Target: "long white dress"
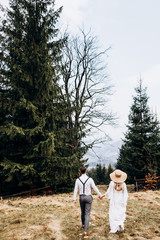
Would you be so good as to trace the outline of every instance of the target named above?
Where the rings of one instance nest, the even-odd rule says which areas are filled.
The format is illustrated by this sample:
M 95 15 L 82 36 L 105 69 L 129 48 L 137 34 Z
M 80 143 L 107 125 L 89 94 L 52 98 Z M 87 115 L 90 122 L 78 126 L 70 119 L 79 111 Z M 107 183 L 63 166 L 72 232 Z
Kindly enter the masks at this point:
M 116 233 L 117 231 L 124 230 L 124 222 L 126 218 L 126 208 L 128 196 L 127 188 L 125 183 L 123 183 L 123 190 L 119 191 L 115 190 L 115 183 L 112 181 L 111 181 L 108 188 L 106 193 L 104 194 L 110 199 L 109 212 L 109 217 L 110 229 L 110 233 Z

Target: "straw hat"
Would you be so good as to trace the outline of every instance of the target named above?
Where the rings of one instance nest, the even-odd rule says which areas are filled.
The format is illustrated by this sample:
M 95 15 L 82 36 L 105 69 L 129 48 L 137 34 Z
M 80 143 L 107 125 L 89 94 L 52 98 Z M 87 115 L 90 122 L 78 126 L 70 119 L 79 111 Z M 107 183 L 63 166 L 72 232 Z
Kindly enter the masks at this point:
M 127 174 L 124 172 L 118 169 L 116 170 L 110 174 L 110 177 L 113 182 L 122 183 L 127 179 Z

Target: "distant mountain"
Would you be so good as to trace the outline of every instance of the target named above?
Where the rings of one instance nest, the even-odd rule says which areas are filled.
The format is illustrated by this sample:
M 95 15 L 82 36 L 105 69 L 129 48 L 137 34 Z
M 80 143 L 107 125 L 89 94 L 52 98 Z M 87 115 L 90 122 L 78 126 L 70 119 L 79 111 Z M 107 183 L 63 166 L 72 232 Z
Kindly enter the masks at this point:
M 110 163 L 113 166 L 115 166 L 119 153 L 119 148 L 120 148 L 122 144 L 122 140 L 117 140 L 119 141 L 111 141 L 105 144 L 100 145 L 102 146 L 96 147 L 94 149 L 94 153 L 91 149 L 86 155 L 86 156 L 88 159 L 89 168 L 90 167 L 94 167 L 99 163 L 103 164 L 107 167 Z

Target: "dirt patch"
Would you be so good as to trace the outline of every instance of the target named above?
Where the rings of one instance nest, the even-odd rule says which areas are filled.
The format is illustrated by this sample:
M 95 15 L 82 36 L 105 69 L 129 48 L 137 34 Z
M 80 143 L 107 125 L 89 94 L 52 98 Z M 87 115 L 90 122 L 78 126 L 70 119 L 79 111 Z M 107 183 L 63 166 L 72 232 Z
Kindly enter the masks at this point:
M 8 211 L 19 211 L 22 209 L 20 208 L 12 206 L 14 205 L 9 205 L 5 203 L 0 203 L 0 211 L 4 213 L 8 214 Z
M 48 224 L 48 228 L 52 230 L 52 234 L 55 239 L 57 240 L 61 240 L 68 239 L 62 234 L 61 225 L 61 221 L 57 220 L 53 220 Z

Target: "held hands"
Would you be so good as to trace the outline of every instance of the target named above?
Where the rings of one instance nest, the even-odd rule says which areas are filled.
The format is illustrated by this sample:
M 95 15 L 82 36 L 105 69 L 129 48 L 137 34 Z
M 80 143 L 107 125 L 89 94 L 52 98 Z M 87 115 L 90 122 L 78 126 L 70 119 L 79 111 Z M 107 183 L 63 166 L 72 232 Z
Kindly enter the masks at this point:
M 106 196 L 104 195 L 101 196 L 97 197 L 101 200 Z

